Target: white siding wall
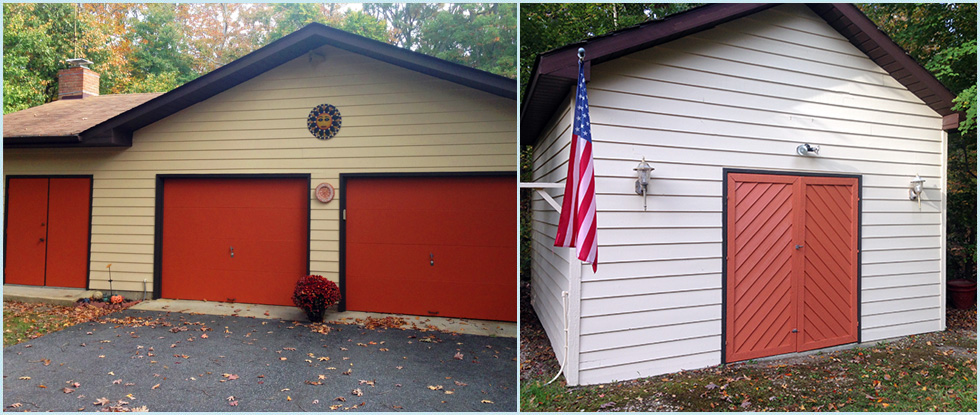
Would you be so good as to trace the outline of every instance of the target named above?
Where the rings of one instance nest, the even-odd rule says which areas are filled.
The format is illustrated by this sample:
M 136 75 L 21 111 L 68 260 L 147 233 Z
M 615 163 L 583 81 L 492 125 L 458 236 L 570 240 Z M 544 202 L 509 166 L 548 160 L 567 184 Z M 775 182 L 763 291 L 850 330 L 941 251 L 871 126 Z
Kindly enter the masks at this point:
M 943 273 L 944 139 L 940 117 L 803 5 L 784 5 L 698 34 L 594 66 L 589 86 L 596 169 L 600 264 L 597 275 L 583 268 L 581 285 L 580 384 L 590 384 L 640 377 L 721 363 L 722 241 L 723 167 L 790 172 L 819 172 L 863 175 L 861 294 L 861 337 L 865 341 L 944 329 Z M 647 212 L 642 211 L 642 199 L 633 192 L 634 170 L 643 155 L 654 166 Z M 916 173 L 926 179 L 921 208 L 907 197 L 909 182 Z M 819 157 L 795 156 L 795 146 L 805 142 L 822 146 Z
M 567 301 L 569 332 L 568 337 L 568 358 L 564 372 L 568 385 L 578 384 L 578 344 L 580 296 L 580 262 L 574 255 L 571 249 L 553 247 L 560 214 L 535 191 L 532 195 L 532 287 L 533 306 L 550 340 L 560 363 L 565 357 L 565 321 L 563 301 Z M 544 136 L 534 147 L 532 181 L 542 183 L 564 183 L 567 172 L 571 133 L 572 103 L 571 95 L 557 112 L 553 120 L 546 126 Z M 562 204 L 562 190 L 545 190 L 554 197 L 557 203 Z M 562 297 L 562 291 L 569 291 L 567 300 Z
M 336 199 L 327 205 L 313 200 L 311 210 L 311 271 L 337 280 L 339 269 L 339 201 L 345 194 L 339 187 L 339 174 L 370 172 L 516 171 L 516 102 L 345 51 L 327 46 L 320 49 L 327 60 L 314 67 L 305 55 L 136 132 L 130 149 L 4 149 L 4 174 L 94 174 L 90 279 L 92 289 L 108 289 L 105 265 L 111 262 L 115 289 L 139 291 L 145 278 L 152 290 L 153 266 L 155 178 L 157 174 L 242 173 L 311 173 L 313 187 L 324 181 L 338 189 Z M 344 117 L 340 134 L 329 140 L 317 140 L 307 131 L 306 118 L 313 107 L 327 102 L 336 106 Z

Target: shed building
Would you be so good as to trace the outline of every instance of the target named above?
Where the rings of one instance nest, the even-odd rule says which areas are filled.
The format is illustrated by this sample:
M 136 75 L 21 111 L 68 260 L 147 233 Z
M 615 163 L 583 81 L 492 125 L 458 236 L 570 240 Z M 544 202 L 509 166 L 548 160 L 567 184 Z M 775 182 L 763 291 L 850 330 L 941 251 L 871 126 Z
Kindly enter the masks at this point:
M 946 131 L 957 127 L 961 115 L 951 109 L 953 96 L 851 4 L 713 4 L 546 52 L 538 57 L 521 108 L 521 144 L 533 145 L 533 182 L 563 183 L 568 165 L 578 48 L 584 48 L 593 142 L 599 253 L 598 272 L 577 260 L 570 249 L 553 247 L 559 215 L 545 197 L 533 196 L 532 304 L 564 368 L 568 385 L 594 384 L 944 329 Z M 653 167 L 645 202 L 635 191 L 636 168 L 643 158 Z M 917 176 L 925 180 L 916 201 L 909 197 Z
M 115 291 L 152 291 L 152 297 L 288 305 L 297 279 L 311 272 L 339 282 L 343 297 L 340 309 L 516 321 L 516 105 L 516 81 L 316 24 L 312 24 L 167 93 L 98 96 L 98 76 L 84 66 L 63 71 L 63 91 L 58 101 L 4 116 L 5 243 L 4 284 L 109 289 L 110 269 Z

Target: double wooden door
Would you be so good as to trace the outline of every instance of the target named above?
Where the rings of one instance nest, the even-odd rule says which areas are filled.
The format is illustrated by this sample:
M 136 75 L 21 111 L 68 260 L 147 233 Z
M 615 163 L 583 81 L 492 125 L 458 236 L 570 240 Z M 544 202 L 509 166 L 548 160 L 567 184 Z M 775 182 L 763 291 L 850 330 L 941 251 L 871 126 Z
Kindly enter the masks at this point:
M 859 185 L 857 177 L 831 177 L 728 173 L 727 178 L 727 194 L 725 360 L 730 362 L 833 346 L 858 341 L 858 273 Z
M 7 182 L 6 199 L 4 270 L 4 283 L 40 286 L 86 288 L 88 278 L 89 245 L 92 179 L 88 177 L 10 177 Z

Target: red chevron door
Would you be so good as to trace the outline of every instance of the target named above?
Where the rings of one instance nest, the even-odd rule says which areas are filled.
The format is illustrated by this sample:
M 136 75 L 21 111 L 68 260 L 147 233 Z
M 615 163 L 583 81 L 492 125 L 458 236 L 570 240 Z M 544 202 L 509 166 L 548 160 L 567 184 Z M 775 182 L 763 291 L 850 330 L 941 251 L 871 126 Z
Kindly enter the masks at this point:
M 726 361 L 731 362 L 831 346 L 857 341 L 857 263 L 858 187 L 856 178 L 842 178 L 732 173 L 727 176 L 728 197 L 727 204 L 726 334 L 725 339 Z
M 804 182 L 804 246 L 801 250 L 803 258 L 802 283 L 803 288 L 800 299 L 801 321 L 798 351 L 809 350 L 848 343 L 857 341 L 857 286 L 858 248 L 857 244 L 858 226 L 858 206 L 857 179 L 847 178 L 805 177 Z

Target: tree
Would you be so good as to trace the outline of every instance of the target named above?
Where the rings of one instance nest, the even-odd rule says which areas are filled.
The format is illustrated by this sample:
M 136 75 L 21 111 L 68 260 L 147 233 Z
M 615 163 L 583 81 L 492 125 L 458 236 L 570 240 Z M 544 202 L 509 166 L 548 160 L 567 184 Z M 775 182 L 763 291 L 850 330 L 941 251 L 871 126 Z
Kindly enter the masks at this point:
M 973 3 L 955 3 L 951 4 L 927 3 L 923 4 L 864 4 L 859 6 L 877 25 L 956 95 L 954 109 L 965 113 L 965 117 L 958 130 L 949 134 L 947 150 L 947 277 L 976 279 L 977 249 L 976 236 L 977 202 L 977 127 L 976 123 L 977 51 L 977 5 Z
M 344 13 L 338 29 L 365 37 L 387 43 L 390 43 L 394 40 L 389 31 L 385 22 L 371 15 L 361 11 L 348 11 Z
M 443 7 L 444 3 L 364 3 L 363 10 L 367 13 L 387 22 L 392 27 L 395 45 L 413 50 L 418 49 L 418 40 L 424 23 L 433 18 Z
M 438 12 L 423 24 L 417 39 L 419 52 L 504 76 L 513 77 L 516 67 L 516 33 L 517 5 L 512 3 L 478 3 L 474 4 L 454 4 Z
M 132 19 L 132 28 L 130 34 L 130 40 L 135 47 L 130 57 L 134 73 L 134 81 L 125 92 L 165 92 L 196 78 L 199 74 L 192 69 L 193 63 L 189 51 L 188 40 L 181 23 L 187 19 L 187 5 L 152 3 L 145 5 L 145 9 L 139 10 Z

